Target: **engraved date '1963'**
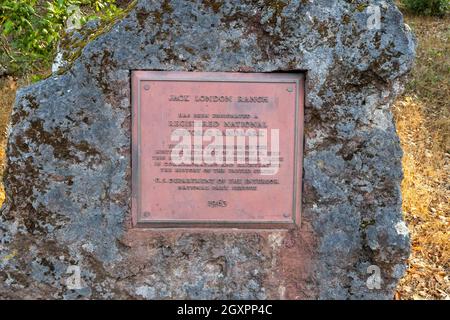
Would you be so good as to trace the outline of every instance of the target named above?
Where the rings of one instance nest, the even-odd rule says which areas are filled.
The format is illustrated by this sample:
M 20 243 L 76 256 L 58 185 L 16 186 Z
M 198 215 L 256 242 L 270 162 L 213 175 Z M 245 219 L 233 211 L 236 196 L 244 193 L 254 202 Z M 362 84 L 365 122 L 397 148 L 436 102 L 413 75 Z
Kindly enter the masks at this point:
M 210 200 L 212 201 L 208 201 L 208 207 L 214 208 L 223 207 L 227 207 L 227 202 L 224 200 Z

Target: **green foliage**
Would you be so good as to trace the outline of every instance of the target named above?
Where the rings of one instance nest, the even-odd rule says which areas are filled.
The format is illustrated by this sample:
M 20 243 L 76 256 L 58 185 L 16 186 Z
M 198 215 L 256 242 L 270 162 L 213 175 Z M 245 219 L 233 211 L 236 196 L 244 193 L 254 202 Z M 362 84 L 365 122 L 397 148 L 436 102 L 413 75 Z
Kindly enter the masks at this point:
M 450 8 L 450 0 L 401 0 L 402 4 L 408 9 L 417 14 L 425 15 L 438 16 L 443 16 L 449 12 Z
M 82 13 L 80 23 L 83 24 L 92 19 L 112 19 L 123 11 L 115 5 L 115 0 L 54 0 L 50 1 L 38 0 L 0 0 L 0 71 L 2 66 L 10 72 L 22 72 L 37 68 L 41 68 L 49 65 L 53 58 L 60 38 L 68 20 L 74 12 L 74 6 L 78 7 Z

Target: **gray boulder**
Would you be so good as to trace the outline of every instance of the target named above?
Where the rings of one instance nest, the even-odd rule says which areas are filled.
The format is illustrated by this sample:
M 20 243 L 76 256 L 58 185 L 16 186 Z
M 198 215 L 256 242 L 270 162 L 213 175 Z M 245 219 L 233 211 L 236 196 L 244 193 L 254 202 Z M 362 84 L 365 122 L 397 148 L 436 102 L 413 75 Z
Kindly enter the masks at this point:
M 402 178 L 401 151 L 390 108 L 412 66 L 415 53 L 415 41 L 393 1 L 350 1 L 326 0 L 304 1 L 141 1 L 108 31 L 87 44 L 73 62 L 49 78 L 19 90 L 11 119 L 11 129 L 7 150 L 8 162 L 4 180 L 7 197 L 0 214 L 0 298 L 101 298 L 132 298 L 155 299 L 187 298 L 260 299 L 391 299 L 409 254 L 409 236 L 402 218 L 400 184 Z M 131 178 L 130 113 L 130 70 L 269 72 L 306 71 L 304 178 L 302 225 L 291 230 L 149 230 L 132 228 L 130 220 Z

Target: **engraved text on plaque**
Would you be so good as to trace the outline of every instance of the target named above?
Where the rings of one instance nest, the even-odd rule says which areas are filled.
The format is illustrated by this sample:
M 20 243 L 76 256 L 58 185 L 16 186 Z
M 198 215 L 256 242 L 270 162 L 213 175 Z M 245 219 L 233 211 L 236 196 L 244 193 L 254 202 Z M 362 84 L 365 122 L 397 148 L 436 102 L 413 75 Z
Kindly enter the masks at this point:
M 228 227 L 281 227 L 299 223 L 301 198 L 304 74 L 273 73 L 222 73 L 134 71 L 132 77 L 133 122 L 132 139 L 133 144 L 132 183 L 133 194 L 132 209 L 134 225 L 153 227 L 215 226 Z

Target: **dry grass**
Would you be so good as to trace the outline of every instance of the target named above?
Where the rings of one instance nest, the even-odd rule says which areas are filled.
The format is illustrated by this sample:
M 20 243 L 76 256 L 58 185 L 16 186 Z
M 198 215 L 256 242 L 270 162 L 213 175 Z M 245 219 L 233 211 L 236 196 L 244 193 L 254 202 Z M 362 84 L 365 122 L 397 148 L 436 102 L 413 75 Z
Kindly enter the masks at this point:
M 403 162 L 404 180 L 402 185 L 403 201 L 403 209 L 411 232 L 412 242 L 412 252 L 407 273 L 400 283 L 396 297 L 402 299 L 450 299 L 450 232 L 449 228 L 450 218 L 449 195 L 450 184 L 449 173 L 449 137 L 450 119 L 449 115 L 450 87 L 450 52 L 449 48 L 450 28 L 450 18 L 442 19 L 407 16 L 406 20 L 414 30 L 419 40 L 418 59 L 406 91 L 393 108 L 404 154 Z M 10 79 L 0 79 L 0 180 L 3 166 L 6 126 L 16 90 L 16 81 Z M 0 205 L 4 199 L 4 194 L 0 183 Z M 20 80 L 21 84 L 29 80 Z
M 397 298 L 406 299 L 450 299 L 450 209 L 449 202 L 450 172 L 449 168 L 450 94 L 450 18 L 442 19 L 406 16 L 406 20 L 414 31 L 419 41 L 418 55 L 415 68 L 405 93 L 394 106 L 394 113 L 404 154 L 403 161 L 404 179 L 402 184 L 403 210 L 410 229 L 412 241 L 412 254 L 409 261 L 409 268 L 406 275 L 401 281 L 398 289 Z

